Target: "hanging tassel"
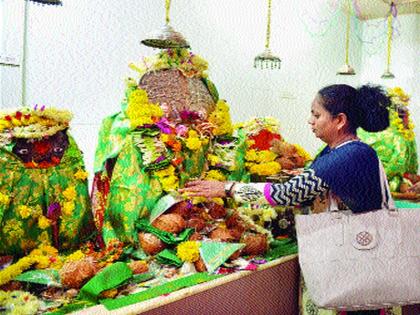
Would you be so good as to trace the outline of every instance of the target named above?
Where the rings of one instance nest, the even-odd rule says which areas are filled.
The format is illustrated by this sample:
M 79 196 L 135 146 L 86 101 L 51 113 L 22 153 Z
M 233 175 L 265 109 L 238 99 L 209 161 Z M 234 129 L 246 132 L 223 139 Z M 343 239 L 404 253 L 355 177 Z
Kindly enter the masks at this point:
M 392 39 L 393 31 L 393 27 L 392 25 L 393 17 L 396 17 L 397 13 L 397 10 L 395 5 L 392 1 L 391 3 L 390 12 L 387 19 L 387 25 L 388 29 L 387 36 L 387 62 L 386 69 L 384 73 L 381 77 L 381 78 L 386 79 L 390 79 L 395 78 L 394 74 L 390 72 L 391 58 Z

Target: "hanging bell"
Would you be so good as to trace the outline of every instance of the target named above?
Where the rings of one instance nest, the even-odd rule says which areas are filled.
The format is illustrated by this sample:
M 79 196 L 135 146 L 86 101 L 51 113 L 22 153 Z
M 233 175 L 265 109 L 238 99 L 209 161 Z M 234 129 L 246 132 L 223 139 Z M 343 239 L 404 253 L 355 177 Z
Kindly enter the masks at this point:
M 348 64 L 344 64 L 343 66 L 338 69 L 337 74 L 338 75 L 354 75 L 356 74 L 354 68 L 352 67 Z
M 381 78 L 384 79 L 391 79 L 395 78 L 395 75 L 392 73 L 387 69 L 382 75 Z
M 262 53 L 258 55 L 254 58 L 254 68 L 267 69 L 280 69 L 281 67 L 281 59 L 273 54 L 269 48 L 266 48 L 263 53 Z
M 190 48 L 189 44 L 182 34 L 174 30 L 169 24 L 165 24 L 162 28 L 158 30 L 151 33 L 151 34 L 141 41 L 141 43 L 149 47 L 165 49 L 168 48 Z

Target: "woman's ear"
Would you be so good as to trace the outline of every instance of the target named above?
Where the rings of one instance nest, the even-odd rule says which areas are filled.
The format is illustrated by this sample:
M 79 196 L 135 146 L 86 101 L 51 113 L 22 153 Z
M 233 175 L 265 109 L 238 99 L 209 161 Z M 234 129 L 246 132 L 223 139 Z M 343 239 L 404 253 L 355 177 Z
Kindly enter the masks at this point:
M 347 128 L 348 124 L 348 120 L 347 115 L 343 113 L 339 113 L 339 114 L 335 116 L 335 119 L 337 119 L 337 128 L 338 130 L 342 130 L 346 128 Z

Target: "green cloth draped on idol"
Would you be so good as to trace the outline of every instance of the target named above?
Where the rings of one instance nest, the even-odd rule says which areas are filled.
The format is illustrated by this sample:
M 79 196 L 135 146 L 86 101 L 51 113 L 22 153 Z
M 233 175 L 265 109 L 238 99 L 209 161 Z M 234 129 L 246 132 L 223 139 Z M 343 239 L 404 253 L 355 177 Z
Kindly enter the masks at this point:
M 189 179 L 202 176 L 207 167 L 206 155 L 212 141 L 212 125 L 208 122 L 209 114 L 214 111 L 218 97 L 216 88 L 206 77 L 207 62 L 185 49 L 170 49 L 162 51 L 155 56 L 144 58 L 141 65 L 130 65 L 140 76 L 139 82 L 132 79 L 127 80 L 126 98 L 122 101 L 120 112 L 104 119 L 99 135 L 99 139 L 95 159 L 95 176 L 92 191 L 92 201 L 96 225 L 106 243 L 116 238 L 124 242 L 134 244 L 138 241 L 135 223 L 139 218 L 147 216 L 159 198 L 168 193 L 174 192 Z M 241 176 L 240 172 L 231 172 Z
M 83 157 L 74 140 L 67 132 L 68 124 L 72 115 L 66 111 L 45 108 L 31 110 L 26 108 L 12 113 L 0 114 L 0 184 L 0 255 L 15 255 L 19 256 L 27 254 L 33 249 L 42 244 L 52 245 L 60 250 L 72 249 L 76 248 L 93 232 L 92 225 L 93 221 L 90 205 L 87 183 L 87 174 L 84 169 Z
M 399 191 L 400 186 L 404 181 L 404 174 L 417 174 L 418 168 L 418 158 L 415 137 L 413 130 L 413 125 L 407 107 L 410 98 L 404 92 L 401 88 L 397 87 L 388 91 L 390 97 L 392 102 L 393 106 L 390 112 L 390 127 L 382 132 L 374 133 L 370 133 L 362 130 L 357 133 L 362 141 L 370 145 L 376 151 L 384 166 L 389 182 L 391 191 L 395 192 Z

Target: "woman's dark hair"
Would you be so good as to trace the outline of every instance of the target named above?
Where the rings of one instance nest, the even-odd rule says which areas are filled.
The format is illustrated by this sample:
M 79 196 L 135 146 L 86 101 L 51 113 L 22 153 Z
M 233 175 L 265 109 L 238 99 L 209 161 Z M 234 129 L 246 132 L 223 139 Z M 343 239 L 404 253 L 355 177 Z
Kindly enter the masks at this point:
M 323 106 L 331 115 L 335 116 L 341 113 L 346 114 L 350 127 L 350 132 L 355 133 L 357 128 L 360 127 L 369 132 L 377 132 L 386 129 L 389 125 L 389 113 L 388 109 L 391 103 L 389 98 L 386 93 L 380 86 L 364 85 L 356 89 L 348 85 L 341 84 L 327 86 L 321 89 L 318 93 L 321 98 L 321 102 Z

